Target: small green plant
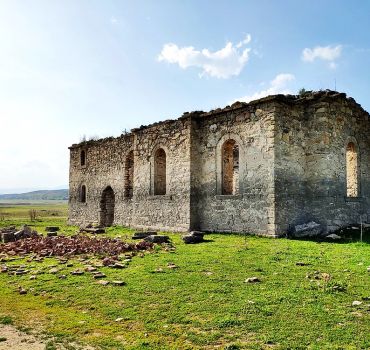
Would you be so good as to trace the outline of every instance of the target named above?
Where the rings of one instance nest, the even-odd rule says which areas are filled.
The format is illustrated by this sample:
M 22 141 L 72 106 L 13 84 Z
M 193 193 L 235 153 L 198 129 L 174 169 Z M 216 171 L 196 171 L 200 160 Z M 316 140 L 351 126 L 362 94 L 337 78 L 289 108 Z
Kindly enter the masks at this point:
M 4 316 L 0 318 L 0 323 L 4 325 L 9 325 L 13 324 L 13 319 L 9 316 Z
M 299 96 L 303 96 L 307 91 L 305 88 L 301 88 L 300 90 L 299 88 L 298 94 Z
M 57 348 L 54 343 L 55 342 L 49 341 L 46 345 L 45 350 L 57 350 Z
M 242 348 L 238 345 L 236 344 L 228 344 L 230 345 L 226 345 L 224 348 L 224 350 L 238 350 Z

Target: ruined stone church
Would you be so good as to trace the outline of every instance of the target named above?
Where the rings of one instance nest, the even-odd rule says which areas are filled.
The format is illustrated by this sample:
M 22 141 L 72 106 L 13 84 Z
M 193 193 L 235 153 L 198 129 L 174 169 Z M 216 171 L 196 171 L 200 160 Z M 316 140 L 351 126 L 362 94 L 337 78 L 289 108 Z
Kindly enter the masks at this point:
M 247 103 L 237 102 L 224 108 L 205 112 L 198 111 L 184 114 L 176 120 L 169 120 L 138 128 L 120 136 L 82 142 L 70 147 L 70 173 L 69 224 L 97 222 L 103 225 L 122 225 L 139 229 L 178 231 L 197 230 L 219 232 L 243 232 L 277 237 L 287 234 L 297 225 L 313 221 L 320 224 L 327 233 L 344 226 L 370 220 L 370 131 L 369 114 L 351 98 L 342 93 L 327 90 L 296 95 L 274 95 Z

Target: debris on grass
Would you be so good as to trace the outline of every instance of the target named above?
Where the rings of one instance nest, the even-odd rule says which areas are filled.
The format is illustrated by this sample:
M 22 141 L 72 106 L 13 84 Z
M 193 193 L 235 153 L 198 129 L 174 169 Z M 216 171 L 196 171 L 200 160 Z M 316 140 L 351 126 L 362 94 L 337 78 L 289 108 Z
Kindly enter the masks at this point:
M 118 286 L 124 286 L 126 283 L 123 281 L 118 280 L 114 280 L 113 282 L 112 280 L 112 284 Z
M 137 243 L 128 243 L 118 239 L 89 237 L 81 235 L 69 236 L 43 237 L 39 236 L 8 243 L 0 245 L 0 253 L 5 253 L 12 256 L 19 255 L 21 256 L 33 253 L 42 257 L 51 256 L 70 256 L 86 254 L 90 254 L 116 256 L 128 252 L 136 252 L 151 249 L 154 243 L 142 241 Z M 115 260 L 108 263 L 103 261 L 104 265 L 114 264 Z M 43 261 L 41 260 L 37 260 L 35 256 L 35 261 Z
M 257 283 L 261 282 L 261 279 L 257 277 L 249 277 L 251 278 L 247 278 L 245 281 L 245 283 Z

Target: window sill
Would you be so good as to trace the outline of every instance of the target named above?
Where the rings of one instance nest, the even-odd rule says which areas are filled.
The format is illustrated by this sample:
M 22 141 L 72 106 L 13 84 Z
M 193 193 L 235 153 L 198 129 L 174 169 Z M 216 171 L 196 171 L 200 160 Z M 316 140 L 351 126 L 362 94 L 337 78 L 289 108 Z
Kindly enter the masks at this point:
M 150 200 L 172 200 L 172 195 L 152 195 L 147 198 Z
M 345 202 L 363 202 L 363 197 L 347 197 L 346 195 L 345 200 Z
M 217 195 L 214 197 L 218 200 L 239 200 L 243 198 L 244 197 L 240 194 L 238 195 Z

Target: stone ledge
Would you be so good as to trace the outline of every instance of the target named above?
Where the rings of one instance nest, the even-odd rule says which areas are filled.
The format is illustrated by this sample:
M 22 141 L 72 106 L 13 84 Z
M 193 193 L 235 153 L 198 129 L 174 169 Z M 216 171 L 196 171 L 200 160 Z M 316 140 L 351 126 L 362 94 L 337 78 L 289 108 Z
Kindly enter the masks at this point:
M 357 203 L 361 203 L 365 200 L 364 199 L 363 197 L 349 197 L 345 196 L 344 198 L 345 202 Z
M 171 195 L 151 195 L 146 198 L 149 200 L 172 200 L 173 198 L 173 196 Z
M 243 195 L 217 195 L 214 197 L 218 200 L 239 200 L 243 199 Z

